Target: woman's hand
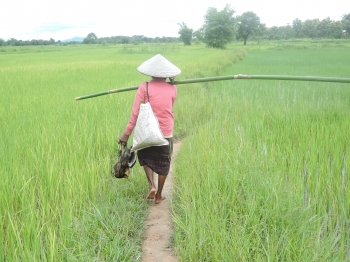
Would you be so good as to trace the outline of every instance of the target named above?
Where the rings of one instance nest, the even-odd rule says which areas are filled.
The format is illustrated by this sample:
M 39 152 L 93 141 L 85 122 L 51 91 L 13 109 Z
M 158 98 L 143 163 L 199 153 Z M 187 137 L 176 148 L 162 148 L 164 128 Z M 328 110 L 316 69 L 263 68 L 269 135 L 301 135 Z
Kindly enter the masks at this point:
M 127 145 L 127 144 L 129 137 L 129 136 L 123 133 L 119 138 L 119 139 L 118 143 L 122 145 Z

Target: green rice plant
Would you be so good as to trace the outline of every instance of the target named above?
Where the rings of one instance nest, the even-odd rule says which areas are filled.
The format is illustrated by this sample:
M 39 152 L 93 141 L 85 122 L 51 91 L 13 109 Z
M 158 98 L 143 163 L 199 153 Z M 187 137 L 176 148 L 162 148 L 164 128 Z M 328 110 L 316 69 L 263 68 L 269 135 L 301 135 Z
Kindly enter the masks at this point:
M 77 96 L 120 87 L 133 86 L 147 79 L 136 71 L 136 67 L 154 54 L 161 52 L 182 69 L 181 79 L 237 73 L 315 75 L 349 77 L 346 68 L 348 58 L 343 48 L 312 46 L 303 51 L 289 47 L 283 50 L 275 50 L 274 45 L 263 44 L 242 49 L 236 44 L 225 50 L 206 49 L 202 44 L 190 47 L 152 46 L 140 50 L 140 45 L 132 46 L 132 52 L 125 52 L 122 46 L 21 47 L 3 52 L 0 60 L 1 90 L 0 117 L 0 172 L 4 174 L 0 184 L 1 193 L 0 201 L 1 235 L 0 259 L 10 261 L 138 260 L 143 232 L 142 221 L 147 212 L 147 202 L 142 199 L 147 190 L 142 168 L 135 166 L 130 180 L 113 180 L 109 173 L 117 153 L 117 136 L 122 132 L 129 117 L 134 93 L 130 92 L 77 102 L 73 100 Z M 174 109 L 176 138 L 185 138 L 176 166 L 176 192 L 174 202 L 175 248 L 181 260 L 258 260 L 317 261 L 344 260 L 348 258 L 349 192 L 348 187 L 349 153 L 349 90 L 346 84 L 311 83 L 272 81 L 235 80 L 231 82 L 184 85 L 178 88 L 178 97 Z M 228 71 L 224 69 L 238 61 Z
M 144 52 L 125 52 L 122 46 L 103 45 L 83 46 L 18 47 L 16 52 L 8 50 L 0 55 L 0 93 L 0 170 L 2 177 L 0 184 L 0 234 L 1 238 L 0 253 L 0 260 L 9 261 L 128 261 L 137 260 L 141 254 L 142 237 L 144 230 L 142 221 L 146 217 L 148 204 L 143 198 L 147 191 L 147 184 L 142 169 L 136 165 L 129 180 L 116 180 L 111 177 L 110 170 L 116 160 L 118 151 L 117 138 L 123 131 L 128 120 L 135 92 L 131 92 L 78 102 L 73 99 L 77 96 L 120 87 L 133 86 L 150 79 L 138 73 L 136 68 L 142 62 L 161 51 L 163 55 L 180 67 L 184 72 L 181 77 L 195 78 L 200 66 L 202 72 L 209 75 L 214 70 L 219 73 L 232 63 L 231 58 L 235 56 L 233 50 L 217 50 L 207 49 L 200 45 L 187 48 L 182 46 L 173 50 L 172 46 L 150 47 Z M 180 99 L 176 109 L 179 113 L 184 110 L 186 100 Z M 178 122 L 179 131 L 177 137 L 183 136 L 185 132 L 184 125 Z M 179 89 L 180 96 L 183 89 Z
M 350 90 L 348 84 L 340 84 L 276 81 L 235 80 L 231 82 L 217 82 L 209 89 L 202 87 L 194 91 L 186 90 L 187 100 L 204 101 L 205 105 L 197 113 L 197 119 L 193 119 L 184 129 L 189 131 L 175 165 L 175 196 L 173 202 L 173 211 L 175 226 L 174 246 L 181 261 L 347 261 L 349 257 L 349 216 L 350 204 L 348 171 L 349 165 L 348 157 L 350 148 L 349 134 L 350 126 Z M 224 74 L 273 74 L 338 76 L 349 77 L 345 64 L 350 58 L 342 48 L 314 48 L 303 50 L 289 48 L 284 50 L 267 49 L 247 51 L 247 59 L 229 68 Z

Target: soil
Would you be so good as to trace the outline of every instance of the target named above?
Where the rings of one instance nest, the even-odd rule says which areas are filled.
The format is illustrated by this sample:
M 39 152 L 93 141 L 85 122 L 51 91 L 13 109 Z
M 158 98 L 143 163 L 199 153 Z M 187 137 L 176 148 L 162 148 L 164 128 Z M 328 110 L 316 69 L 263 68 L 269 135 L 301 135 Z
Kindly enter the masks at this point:
M 143 252 L 142 261 L 147 262 L 173 262 L 178 261 L 171 247 L 171 238 L 173 233 L 171 209 L 170 205 L 173 185 L 173 171 L 171 167 L 163 189 L 162 195 L 166 197 L 160 204 L 154 204 L 154 200 L 150 200 L 151 203 L 148 216 L 145 224 L 147 228 L 145 238 L 142 249 Z M 174 149 L 172 159 L 172 164 L 173 164 L 179 151 L 181 146 L 181 142 L 174 142 Z M 155 173 L 154 179 L 157 186 L 158 176 Z

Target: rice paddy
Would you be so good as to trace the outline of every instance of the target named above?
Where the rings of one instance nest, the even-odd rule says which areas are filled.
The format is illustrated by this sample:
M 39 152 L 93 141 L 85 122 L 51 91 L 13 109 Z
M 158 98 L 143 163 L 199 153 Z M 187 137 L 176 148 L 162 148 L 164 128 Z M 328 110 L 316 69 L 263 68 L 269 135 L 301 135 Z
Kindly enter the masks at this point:
M 197 101 L 207 101 L 200 111 L 201 118 L 207 119 L 193 129 L 186 139 L 175 165 L 176 181 L 174 207 L 175 235 L 174 246 L 181 261 L 229 261 L 348 261 L 350 248 L 349 227 L 350 205 L 349 185 L 350 117 L 350 84 L 279 81 L 236 80 L 231 82 L 214 83 Z M 347 62 L 350 57 L 343 49 L 331 48 L 306 50 L 301 52 L 293 48 L 282 51 L 270 47 L 268 51 L 250 50 L 245 60 L 228 68 L 225 74 L 247 73 L 251 74 L 321 75 L 349 77 Z
M 117 155 L 117 138 L 124 129 L 130 114 L 134 91 L 78 101 L 73 100 L 78 96 L 121 87 L 135 86 L 148 79 L 135 70 L 139 64 L 159 52 L 183 70 L 177 80 L 210 76 L 240 74 L 311 75 L 349 77 L 349 42 L 319 42 L 300 43 L 255 43 L 250 46 L 231 45 L 227 50 L 208 49 L 201 45 L 186 47 L 178 45 L 130 46 L 75 46 L 2 48 L 0 54 L 0 173 L 0 222 L 0 261 L 139 261 L 144 230 L 143 220 L 147 214 L 148 203 L 144 199 L 147 189 L 143 171 L 136 165 L 129 180 L 112 179 L 110 172 Z M 350 254 L 349 225 L 350 209 L 349 176 L 350 84 L 282 81 L 234 80 L 227 81 L 178 86 L 178 96 L 175 106 L 175 137 L 184 141 L 175 165 L 175 193 L 173 201 L 174 241 L 170 244 L 181 261 L 348 261 Z

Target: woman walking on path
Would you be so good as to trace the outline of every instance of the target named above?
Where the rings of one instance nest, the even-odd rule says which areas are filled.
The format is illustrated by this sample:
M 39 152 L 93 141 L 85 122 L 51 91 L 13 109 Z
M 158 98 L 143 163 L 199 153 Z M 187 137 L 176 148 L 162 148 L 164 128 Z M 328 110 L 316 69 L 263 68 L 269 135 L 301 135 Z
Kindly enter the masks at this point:
M 169 144 L 164 146 L 153 146 L 142 149 L 137 152 L 139 163 L 144 168 L 149 185 L 148 199 L 155 199 L 155 203 L 158 204 L 164 199 L 162 192 L 165 181 L 170 169 L 170 165 L 173 148 L 173 141 L 174 115 L 172 111 L 176 97 L 177 91 L 176 86 L 166 82 L 166 78 L 173 78 L 181 73 L 181 70 L 165 58 L 159 54 L 141 64 L 138 68 L 138 72 L 152 77 L 151 82 L 142 82 L 137 91 L 132 108 L 132 113 L 124 133 L 119 138 L 119 144 L 126 144 L 135 126 L 139 112 L 140 104 L 149 101 L 154 113 L 158 120 L 164 138 L 168 140 Z M 153 179 L 153 172 L 158 173 L 158 189 L 156 189 Z

